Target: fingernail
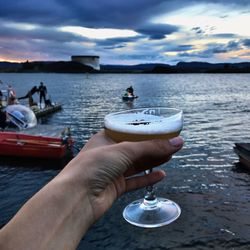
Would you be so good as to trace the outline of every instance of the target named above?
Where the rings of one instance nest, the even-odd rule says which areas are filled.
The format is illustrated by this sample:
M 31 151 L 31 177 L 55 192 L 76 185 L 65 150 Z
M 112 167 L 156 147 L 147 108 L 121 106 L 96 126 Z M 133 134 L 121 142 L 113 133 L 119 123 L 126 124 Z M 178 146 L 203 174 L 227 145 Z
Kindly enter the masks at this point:
M 169 141 L 172 146 L 179 147 L 183 145 L 183 139 L 180 137 L 176 137 L 169 140 Z

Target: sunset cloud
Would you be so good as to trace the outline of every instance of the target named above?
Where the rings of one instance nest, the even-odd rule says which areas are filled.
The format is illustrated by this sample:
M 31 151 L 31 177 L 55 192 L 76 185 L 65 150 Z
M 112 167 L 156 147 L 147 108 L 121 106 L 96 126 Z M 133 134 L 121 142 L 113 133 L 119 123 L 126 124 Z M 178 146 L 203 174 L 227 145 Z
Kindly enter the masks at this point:
M 1 60 L 22 61 L 31 60 L 70 60 L 71 54 L 90 54 L 99 55 L 101 63 L 106 64 L 110 63 L 129 64 L 156 62 L 161 63 L 173 63 L 185 60 L 206 60 L 210 62 L 219 62 L 223 61 L 232 62 L 245 60 L 250 46 L 250 32 L 246 27 L 250 20 L 250 2 L 246 0 L 235 1 L 231 0 L 205 0 L 201 1 L 195 0 L 174 0 L 170 1 L 162 0 L 132 0 L 122 1 L 112 0 L 108 1 L 94 0 L 74 0 L 70 1 L 62 0 L 46 0 L 38 2 L 34 0 L 6 1 L 0 0 L 0 56 Z

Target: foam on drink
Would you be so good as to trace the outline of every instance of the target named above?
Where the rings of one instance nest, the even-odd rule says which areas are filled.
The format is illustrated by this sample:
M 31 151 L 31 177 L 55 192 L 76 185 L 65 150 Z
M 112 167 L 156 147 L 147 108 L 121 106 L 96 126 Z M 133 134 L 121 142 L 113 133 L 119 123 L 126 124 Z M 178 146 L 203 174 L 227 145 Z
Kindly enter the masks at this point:
M 174 115 L 167 117 L 150 114 L 144 112 L 126 113 L 122 113 L 111 114 L 106 116 L 104 121 L 105 125 L 106 132 L 110 137 L 116 141 L 137 141 L 158 138 L 167 139 L 178 135 L 181 131 L 183 122 L 182 119 L 182 111 Z

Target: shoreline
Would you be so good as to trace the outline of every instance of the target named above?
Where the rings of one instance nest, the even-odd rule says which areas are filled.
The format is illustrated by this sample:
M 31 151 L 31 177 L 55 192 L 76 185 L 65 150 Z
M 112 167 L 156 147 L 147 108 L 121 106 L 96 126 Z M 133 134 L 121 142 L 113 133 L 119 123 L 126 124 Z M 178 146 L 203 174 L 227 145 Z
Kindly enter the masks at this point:
M 44 61 L 38 62 L 27 62 L 22 63 L 0 62 L 0 73 L 84 73 L 101 74 L 108 73 L 131 74 L 179 74 L 202 73 L 210 74 L 213 73 L 221 73 L 225 74 L 238 73 L 250 73 L 250 62 L 232 63 L 219 63 L 195 62 L 180 62 L 175 65 L 164 64 L 156 63 L 150 63 L 134 65 L 100 65 L 100 70 L 94 70 L 91 66 L 85 65 L 81 63 L 69 61 L 62 61 L 48 62 Z

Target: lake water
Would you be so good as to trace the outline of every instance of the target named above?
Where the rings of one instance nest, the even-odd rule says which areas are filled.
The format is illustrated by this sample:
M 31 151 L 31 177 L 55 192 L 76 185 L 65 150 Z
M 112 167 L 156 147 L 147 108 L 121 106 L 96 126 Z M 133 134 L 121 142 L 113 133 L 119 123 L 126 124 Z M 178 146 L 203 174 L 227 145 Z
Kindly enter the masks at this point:
M 52 101 L 63 103 L 63 110 L 40 120 L 39 123 L 54 127 L 59 125 L 70 126 L 77 147 L 82 147 L 91 135 L 103 128 L 103 118 L 108 112 L 124 109 L 144 107 L 148 105 L 173 107 L 183 109 L 184 113 L 184 127 L 182 135 L 185 140 L 185 145 L 182 151 L 178 152 L 170 162 L 161 166 L 167 173 L 167 178 L 155 186 L 158 195 L 174 200 L 182 207 L 182 213 L 179 219 L 170 225 L 155 229 L 144 229 L 135 227 L 125 222 L 122 216 L 122 209 L 130 202 L 143 196 L 144 190 L 140 190 L 124 195 L 117 200 L 113 206 L 88 232 L 82 240 L 78 249 L 99 250 L 107 249 L 111 250 L 124 249 L 136 250 L 181 249 L 249 249 L 250 243 L 250 174 L 237 167 L 238 157 L 233 151 L 234 142 L 250 142 L 250 74 L 173 74 L 169 75 L 139 74 L 23 74 L 0 74 L 0 78 L 3 82 L 12 84 L 19 96 L 23 95 L 33 86 L 43 81 L 46 85 Z M 11 161 L 0 159 L 0 226 L 2 226 L 13 216 L 23 203 L 58 173 L 59 170 L 52 168 L 53 164 L 35 161 L 29 162 Z M 129 85 L 133 85 L 135 92 L 140 98 L 131 103 L 121 101 L 121 94 Z

